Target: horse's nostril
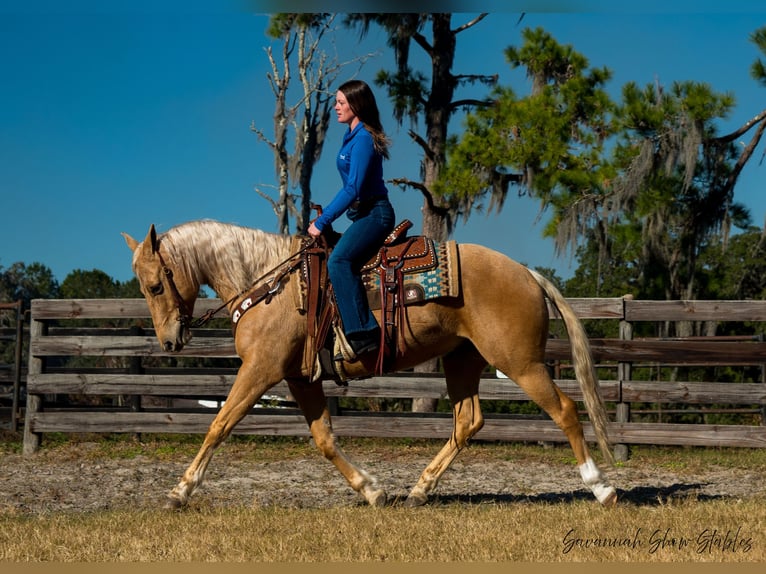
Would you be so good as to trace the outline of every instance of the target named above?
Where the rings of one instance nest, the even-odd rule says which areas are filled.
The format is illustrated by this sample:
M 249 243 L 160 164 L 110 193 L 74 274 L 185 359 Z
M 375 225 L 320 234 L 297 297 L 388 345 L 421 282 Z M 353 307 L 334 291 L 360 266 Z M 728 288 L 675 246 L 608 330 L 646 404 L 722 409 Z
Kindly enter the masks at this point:
M 167 340 L 164 344 L 164 349 L 166 352 L 170 352 L 173 351 L 174 346 L 172 342 L 168 341 Z

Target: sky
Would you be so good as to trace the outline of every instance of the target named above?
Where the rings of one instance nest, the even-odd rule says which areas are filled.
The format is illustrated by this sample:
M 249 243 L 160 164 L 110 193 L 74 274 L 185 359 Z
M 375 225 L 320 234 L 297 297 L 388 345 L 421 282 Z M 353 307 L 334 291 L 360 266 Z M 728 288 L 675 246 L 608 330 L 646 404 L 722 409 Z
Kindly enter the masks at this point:
M 272 135 L 273 99 L 267 77 L 269 66 L 265 49 L 272 42 L 265 34 L 269 12 L 292 9 L 290 1 L 156 2 L 22 1 L 0 0 L 0 271 L 18 261 L 48 265 L 60 283 L 71 271 L 99 269 L 120 282 L 131 279 L 130 253 L 120 231 L 142 240 L 152 223 L 161 231 L 191 219 L 214 219 L 277 232 L 276 216 L 254 188 L 266 189 L 276 182 L 272 152 L 251 130 L 252 124 Z M 526 94 L 529 86 L 522 72 L 509 69 L 502 52 L 508 45 L 520 45 L 523 27 L 543 27 L 561 44 L 570 44 L 596 67 L 607 66 L 614 74 L 607 87 L 616 99 L 626 81 L 645 84 L 690 80 L 708 82 L 715 91 L 733 93 L 737 103 L 733 112 L 718 128 L 727 134 L 766 108 L 766 90 L 749 77 L 749 67 L 760 54 L 748 36 L 766 23 L 766 8 L 742 0 L 724 4 L 704 1 L 671 3 L 648 1 L 633 12 L 611 9 L 606 2 L 473 2 L 470 10 L 491 10 L 488 18 L 459 35 L 454 74 L 500 74 L 500 82 Z M 555 255 L 552 240 L 541 236 L 546 217 L 534 200 L 511 193 L 501 214 L 478 213 L 456 227 L 455 240 L 484 244 L 532 267 L 553 267 L 563 279 L 572 275 L 577 264 L 568 255 Z M 360 54 L 376 54 L 357 72 L 348 67 L 348 73 L 372 83 L 377 71 L 391 68 L 392 58 L 383 33 L 373 28 L 361 42 L 357 33 L 341 30 L 335 40 L 341 61 Z M 384 164 L 385 177 L 419 178 L 420 153 L 406 133 L 410 125 L 396 126 L 385 93 L 377 92 L 385 128 L 393 140 L 392 159 Z M 766 142 L 762 142 L 736 187 L 735 199 L 750 208 L 755 223 L 762 226 L 766 212 L 766 167 L 759 164 Z M 345 127 L 333 120 L 312 184 L 315 202 L 327 205 L 341 185 L 334 159 Z M 421 198 L 416 192 L 389 187 L 398 219 L 410 218 L 419 230 Z M 455 27 L 474 17 L 465 2 L 449 3 Z M 336 2 L 327 6 L 340 12 L 369 8 Z M 411 49 L 415 66 L 425 63 L 417 48 Z M 464 96 L 481 97 L 485 92 L 465 90 Z M 452 134 L 461 131 L 459 122 L 452 123 Z

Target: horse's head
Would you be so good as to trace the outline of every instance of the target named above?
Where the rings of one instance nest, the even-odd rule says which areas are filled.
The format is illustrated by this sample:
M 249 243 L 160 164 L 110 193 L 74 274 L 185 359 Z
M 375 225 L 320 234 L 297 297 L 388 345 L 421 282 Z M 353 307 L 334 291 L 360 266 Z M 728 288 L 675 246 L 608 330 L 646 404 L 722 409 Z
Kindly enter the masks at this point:
M 161 346 L 166 351 L 179 352 L 191 338 L 190 326 L 194 304 L 198 294 L 199 287 L 178 268 L 172 269 L 166 260 L 167 252 L 163 255 L 160 251 L 160 242 L 153 224 L 144 240 L 140 243 L 127 234 L 122 234 L 133 253 L 133 270 L 140 283 L 140 288 L 148 304 L 155 330 Z

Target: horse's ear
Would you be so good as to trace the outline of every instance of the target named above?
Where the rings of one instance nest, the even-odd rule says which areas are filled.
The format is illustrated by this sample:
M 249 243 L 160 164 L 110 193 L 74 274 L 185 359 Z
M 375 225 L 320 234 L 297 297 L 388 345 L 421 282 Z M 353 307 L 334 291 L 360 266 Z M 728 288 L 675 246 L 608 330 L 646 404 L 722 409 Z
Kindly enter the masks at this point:
M 139 244 L 136 240 L 126 233 L 122 232 L 121 234 L 124 238 L 128 246 L 131 250 L 131 251 L 135 251 Z
M 145 244 L 151 246 L 151 251 L 153 255 L 158 252 L 159 248 L 159 244 L 156 231 L 154 224 L 151 224 L 149 231 L 146 238 L 144 242 Z

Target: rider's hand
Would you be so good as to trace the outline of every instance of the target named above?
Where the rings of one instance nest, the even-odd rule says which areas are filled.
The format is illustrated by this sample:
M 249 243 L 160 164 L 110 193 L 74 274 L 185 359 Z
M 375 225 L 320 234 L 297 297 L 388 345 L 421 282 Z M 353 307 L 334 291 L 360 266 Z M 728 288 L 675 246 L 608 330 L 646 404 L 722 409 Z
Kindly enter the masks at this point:
M 308 233 L 310 236 L 315 238 L 320 236 L 321 235 L 321 231 L 317 229 L 313 221 L 311 223 L 308 229 Z

